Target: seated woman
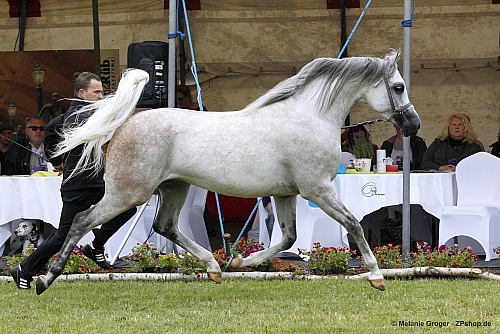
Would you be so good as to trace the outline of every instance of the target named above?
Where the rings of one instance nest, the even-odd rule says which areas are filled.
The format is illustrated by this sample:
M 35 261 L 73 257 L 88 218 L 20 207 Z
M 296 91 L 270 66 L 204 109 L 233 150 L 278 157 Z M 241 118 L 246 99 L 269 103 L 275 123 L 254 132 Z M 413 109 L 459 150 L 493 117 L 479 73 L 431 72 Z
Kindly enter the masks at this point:
M 345 131 L 346 135 L 343 135 L 344 138 L 341 138 L 342 142 L 341 147 L 342 145 L 342 151 L 348 152 L 352 152 L 356 142 L 367 141 L 371 142 L 369 133 L 363 125 L 358 125 L 353 127 L 349 128 Z M 376 164 L 376 152 L 378 149 L 378 145 L 372 144 L 373 149 L 372 166 Z
M 473 129 L 468 115 L 458 113 L 450 116 L 446 125 L 443 129 L 441 133 L 428 148 L 424 154 L 422 162 L 422 168 L 428 170 L 432 169 L 442 171 L 455 171 L 456 165 L 463 159 L 478 152 L 484 151 L 482 143 L 477 140 L 477 136 Z
M 391 158 L 394 161 L 402 161 L 403 153 L 403 135 L 399 126 L 394 124 L 396 131 L 396 135 L 393 136 L 384 141 L 381 147 L 382 150 L 383 148 L 386 152 L 386 156 Z M 415 135 L 410 137 L 410 170 L 417 170 L 421 169 L 421 164 L 423 156 L 427 148 L 426 144 L 423 138 Z

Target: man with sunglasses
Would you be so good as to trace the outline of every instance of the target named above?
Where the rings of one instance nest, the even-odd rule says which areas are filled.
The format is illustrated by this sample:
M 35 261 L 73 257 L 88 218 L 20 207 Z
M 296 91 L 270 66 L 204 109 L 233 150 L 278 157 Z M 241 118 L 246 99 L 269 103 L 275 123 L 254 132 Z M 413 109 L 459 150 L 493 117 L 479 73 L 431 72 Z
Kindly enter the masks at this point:
M 99 202 L 104 195 L 104 170 L 83 170 L 80 174 L 68 179 L 83 152 L 83 144 L 73 149 L 63 157 L 51 157 L 50 161 L 56 170 L 63 174 L 63 181 L 61 185 L 61 194 L 63 205 L 58 228 L 53 235 L 47 239 L 28 257 L 17 266 L 11 269 L 11 274 L 16 284 L 19 289 L 29 289 L 32 277 L 41 271 L 52 256 L 59 252 L 68 234 L 76 214 L 83 212 Z M 55 146 L 64 139 L 60 135 L 65 127 L 81 124 L 91 116 L 92 112 L 84 113 L 77 113 L 83 106 L 103 98 L 103 91 L 100 76 L 90 72 L 83 72 L 75 76 L 74 85 L 74 98 L 67 112 L 54 118 L 46 127 L 44 142 L 47 155 L 55 151 Z M 82 253 L 103 268 L 111 268 L 110 263 L 106 260 L 104 246 L 110 237 L 136 213 L 136 208 L 132 208 L 117 216 L 93 231 L 94 240 L 82 248 Z
M 42 118 L 38 116 L 32 116 L 27 119 L 25 131 L 26 135 L 26 139 L 20 141 L 18 145 L 13 144 L 6 154 L 2 173 L 4 175 L 29 175 L 33 173 L 34 167 L 46 168 L 47 164 L 46 160 L 44 158 L 44 147 L 43 143 L 45 127 L 45 124 Z

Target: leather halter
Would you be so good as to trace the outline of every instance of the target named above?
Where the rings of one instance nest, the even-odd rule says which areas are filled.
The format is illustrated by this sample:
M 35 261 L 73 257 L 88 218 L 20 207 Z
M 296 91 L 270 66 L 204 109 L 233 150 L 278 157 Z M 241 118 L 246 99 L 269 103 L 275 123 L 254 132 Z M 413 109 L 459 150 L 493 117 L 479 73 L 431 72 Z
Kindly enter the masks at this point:
M 387 78 L 384 74 L 383 78 L 391 105 L 392 114 L 391 115 L 388 119 L 382 118 L 375 120 L 373 120 L 357 123 L 350 125 L 343 126 L 340 128 L 345 129 L 355 127 L 360 125 L 373 124 L 383 121 L 388 121 L 392 118 L 397 114 L 401 115 L 408 111 L 408 110 L 414 106 L 410 103 L 404 105 L 399 108 L 395 108 L 394 100 L 393 97 L 392 92 Z M 381 80 L 374 85 L 377 86 L 380 82 Z
M 410 108 L 414 106 L 410 103 L 408 103 L 398 108 L 395 107 L 393 96 L 387 77 L 384 75 L 383 79 L 388 93 L 389 101 L 390 99 L 391 108 L 393 113 L 389 119 L 388 120 L 392 118 L 395 114 L 399 114 L 401 115 L 408 111 L 409 107 Z

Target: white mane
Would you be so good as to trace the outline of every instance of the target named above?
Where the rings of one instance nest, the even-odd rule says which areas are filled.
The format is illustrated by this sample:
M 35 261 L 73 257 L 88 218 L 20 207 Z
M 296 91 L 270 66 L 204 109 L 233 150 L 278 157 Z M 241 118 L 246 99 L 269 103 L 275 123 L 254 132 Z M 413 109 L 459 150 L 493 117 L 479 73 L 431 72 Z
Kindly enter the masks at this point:
M 254 102 L 247 106 L 247 108 L 260 108 L 286 99 L 302 91 L 307 85 L 316 80 L 323 80 L 320 91 L 318 101 L 322 103 L 318 107 L 323 111 L 329 109 L 338 95 L 345 83 L 349 81 L 357 81 L 361 84 L 366 82 L 371 83 L 381 79 L 384 75 L 391 76 L 397 68 L 395 65 L 399 57 L 400 51 L 391 50 L 383 59 L 368 57 L 354 57 L 341 59 L 325 58 L 318 58 L 305 65 L 295 76 L 284 80 Z
M 68 179 L 85 169 L 92 168 L 96 173 L 103 168 L 104 160 L 104 153 L 102 148 L 106 143 L 110 141 L 115 131 L 134 111 L 143 89 L 149 79 L 149 75 L 145 71 L 134 69 L 129 69 L 124 72 L 120 84 L 123 88 L 115 93 L 107 95 L 104 99 L 97 101 L 83 107 L 78 111 L 76 117 L 83 113 L 94 113 L 86 121 L 83 125 L 77 123 L 65 125 L 63 134 L 64 140 L 58 144 L 53 156 L 59 156 L 71 150 L 84 143 L 82 158 L 80 159 L 70 175 Z M 111 111 L 119 109 L 127 111 L 123 113 L 115 113 Z

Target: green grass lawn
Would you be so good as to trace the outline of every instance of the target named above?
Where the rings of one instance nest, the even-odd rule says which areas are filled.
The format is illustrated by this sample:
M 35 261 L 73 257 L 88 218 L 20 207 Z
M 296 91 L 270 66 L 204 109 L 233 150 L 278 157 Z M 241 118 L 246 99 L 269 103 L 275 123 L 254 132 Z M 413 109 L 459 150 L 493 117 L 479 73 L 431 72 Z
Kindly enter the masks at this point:
M 408 332 L 465 333 L 475 332 L 488 333 L 500 333 L 500 285 L 498 281 L 460 279 L 442 279 L 386 280 L 387 291 L 381 292 L 370 287 L 369 282 L 338 279 L 312 281 L 286 280 L 251 280 L 243 279 L 227 280 L 218 285 L 206 280 L 185 282 L 181 281 L 162 282 L 128 281 L 76 282 L 56 281 L 42 296 L 37 296 L 34 288 L 28 291 L 18 290 L 13 282 L 0 282 L 0 290 L 2 297 L 2 310 L 0 314 L 0 333 L 202 333 L 367 333 L 404 333 Z M 456 321 L 465 321 L 462 325 L 489 322 L 491 326 L 478 328 L 467 326 L 456 326 Z M 439 323 L 449 323 L 445 326 L 439 327 Z

